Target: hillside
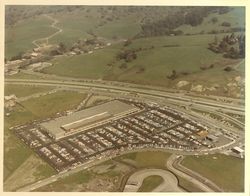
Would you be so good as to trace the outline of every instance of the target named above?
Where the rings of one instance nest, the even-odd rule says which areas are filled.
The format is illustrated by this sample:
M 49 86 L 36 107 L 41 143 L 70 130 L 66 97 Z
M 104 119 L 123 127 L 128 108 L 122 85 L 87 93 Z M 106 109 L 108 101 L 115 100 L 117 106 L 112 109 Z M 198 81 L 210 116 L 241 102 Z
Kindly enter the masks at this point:
M 235 77 L 244 78 L 244 65 L 234 69 L 240 63 L 244 62 L 242 56 L 232 59 L 229 54 L 227 59 L 223 53 L 216 53 L 209 49 L 209 45 L 216 39 L 220 40 L 234 32 L 238 37 L 244 35 L 245 25 L 245 10 L 241 7 L 180 7 L 102 6 L 34 6 L 8 6 L 6 10 L 6 33 L 5 46 L 6 52 L 5 57 L 9 59 L 14 56 L 35 48 L 34 41 L 41 46 L 61 46 L 55 51 L 48 51 L 45 55 L 71 53 L 80 55 L 64 55 L 51 59 L 52 66 L 41 70 L 45 73 L 82 78 L 104 79 L 163 86 L 188 90 L 196 89 L 196 86 L 202 85 L 199 91 L 227 96 L 232 94 L 227 85 L 233 81 Z M 242 90 L 238 87 L 233 91 L 234 96 L 240 96 Z M 184 81 L 187 85 L 179 87 L 178 83 Z M 235 44 L 233 49 L 237 51 L 239 46 Z M 89 46 L 88 42 L 93 42 Z M 96 39 L 101 46 L 97 44 Z

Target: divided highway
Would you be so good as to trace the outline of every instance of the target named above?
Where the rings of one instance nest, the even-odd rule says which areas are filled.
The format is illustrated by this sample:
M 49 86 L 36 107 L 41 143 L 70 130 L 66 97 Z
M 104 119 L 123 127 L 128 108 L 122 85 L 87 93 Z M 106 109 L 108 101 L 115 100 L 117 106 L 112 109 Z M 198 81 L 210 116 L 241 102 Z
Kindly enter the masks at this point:
M 217 109 L 225 109 L 233 113 L 238 114 L 244 114 L 245 110 L 244 106 L 240 105 L 231 104 L 222 102 L 218 102 L 208 99 L 201 98 L 188 96 L 182 93 L 176 93 L 164 91 L 149 89 L 145 89 L 129 86 L 130 87 L 124 86 L 119 86 L 102 83 L 79 82 L 63 81 L 47 80 L 15 79 L 6 79 L 5 82 L 7 84 L 16 84 L 31 85 L 35 85 L 52 86 L 69 88 L 88 89 L 96 89 L 111 92 L 131 94 L 131 97 L 136 96 L 152 96 L 158 98 L 165 98 L 185 105 L 189 103 L 193 105 L 219 110 Z

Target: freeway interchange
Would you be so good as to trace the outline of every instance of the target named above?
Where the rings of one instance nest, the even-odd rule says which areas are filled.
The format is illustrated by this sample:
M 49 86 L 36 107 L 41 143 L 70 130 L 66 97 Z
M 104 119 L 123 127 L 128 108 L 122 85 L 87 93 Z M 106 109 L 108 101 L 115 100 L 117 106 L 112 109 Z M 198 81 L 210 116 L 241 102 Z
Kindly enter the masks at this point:
M 38 86 L 53 86 L 58 88 L 67 89 L 78 91 L 86 91 L 109 95 L 116 98 L 131 100 L 139 100 L 137 101 L 148 103 L 154 106 L 157 105 L 162 106 L 164 105 L 169 106 L 177 110 L 186 118 L 192 121 L 200 122 L 207 127 L 216 131 L 220 131 L 223 135 L 223 141 L 222 143 L 211 148 L 205 148 L 198 150 L 186 150 L 175 148 L 171 148 L 171 146 L 165 146 L 168 151 L 179 154 L 194 154 L 198 155 L 221 152 L 223 150 L 229 149 L 236 146 L 240 143 L 244 143 L 244 125 L 245 124 L 230 116 L 227 117 L 239 126 L 238 130 L 233 127 L 229 127 L 223 124 L 219 124 L 212 119 L 208 119 L 192 110 L 194 108 L 204 111 L 214 112 L 219 115 L 226 115 L 223 113 L 228 113 L 245 116 L 244 104 L 239 104 L 240 101 L 228 98 L 224 98 L 225 102 L 216 100 L 216 98 L 194 97 L 184 92 L 178 92 L 170 90 L 155 89 L 147 86 L 142 88 L 138 85 L 134 85 L 132 84 L 128 85 L 120 83 L 114 83 L 99 81 L 84 81 L 54 80 L 6 79 L 5 84 L 31 85 Z M 64 170 L 60 173 L 54 176 L 23 188 L 17 191 L 30 191 L 50 183 L 59 179 L 59 178 L 92 166 L 99 162 L 105 161 L 107 159 L 102 156 L 102 158 L 94 159 L 89 162 L 84 162 L 80 166 L 72 168 L 66 172 Z M 133 148 L 124 147 L 123 151 L 119 151 L 108 155 L 111 157 L 117 156 L 117 153 L 122 154 L 123 152 L 130 152 Z M 155 146 L 155 148 L 160 148 L 162 151 L 162 146 Z M 151 148 L 154 146 L 143 146 L 146 148 Z M 179 134 L 174 131 L 170 134 Z M 140 120 L 140 115 L 137 120 Z M 238 101 L 238 104 L 234 103 Z

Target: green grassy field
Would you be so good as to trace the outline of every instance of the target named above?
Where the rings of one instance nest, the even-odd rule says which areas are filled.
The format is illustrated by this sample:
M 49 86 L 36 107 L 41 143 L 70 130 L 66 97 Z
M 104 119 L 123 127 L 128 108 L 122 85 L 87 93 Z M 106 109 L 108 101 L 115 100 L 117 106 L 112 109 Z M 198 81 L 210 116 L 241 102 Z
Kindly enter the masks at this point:
M 82 94 L 74 92 L 66 91 L 59 91 L 55 93 L 54 93 L 44 96 L 42 96 L 38 98 L 28 100 L 21 103 L 23 107 L 27 110 L 32 112 L 33 115 L 37 117 L 42 118 L 54 115 L 58 112 L 61 112 L 69 109 L 74 107 L 80 103 L 86 96 L 86 94 Z
M 150 192 L 155 188 L 160 185 L 163 181 L 163 178 L 161 176 L 153 175 L 151 176 L 149 176 L 144 179 L 142 184 L 138 191 L 139 192 Z
M 93 78 L 95 79 L 102 78 L 105 73 L 109 68 L 106 64 L 112 61 L 115 54 L 116 54 L 116 50 L 110 48 L 106 48 L 108 49 L 99 50 L 92 54 L 86 54 L 70 57 L 62 57 L 58 58 L 53 61 L 52 60 L 53 66 L 46 68 L 43 70 L 45 73 L 54 74 L 65 76 L 69 76 L 81 78 Z
M 36 17 L 21 21 L 11 28 L 11 27 L 5 29 L 5 57 L 8 59 L 13 56 L 17 55 L 20 52 L 25 52 L 34 48 L 36 47 L 32 43 L 32 41 L 36 39 L 45 37 L 51 34 L 56 31 L 56 30 L 50 27 L 51 21 L 45 17 L 41 16 L 37 16 L 39 17 Z
M 171 87 L 175 81 L 170 80 L 166 77 L 172 73 L 172 70 L 176 70 L 179 75 L 177 80 L 195 80 L 196 76 L 202 75 L 198 81 L 199 82 L 212 83 L 215 81 L 226 81 L 221 79 L 222 72 L 225 77 L 240 74 L 240 71 L 226 73 L 222 70 L 225 64 L 236 64 L 236 60 L 224 59 L 221 54 L 216 54 L 207 49 L 208 43 L 213 41 L 215 35 L 196 35 L 194 36 L 159 37 L 157 37 L 138 39 L 134 41 L 129 45 L 128 49 L 149 48 L 154 45 L 154 48 L 137 52 L 137 59 L 127 64 L 127 69 L 121 69 L 120 66 L 124 61 L 118 61 L 116 58 L 117 52 L 122 49 L 122 44 L 117 44 L 101 50 L 96 51 L 92 54 L 82 55 L 70 57 L 61 57 L 53 60 L 52 62 L 54 65 L 43 70 L 45 73 L 82 78 L 88 78 L 114 80 L 146 84 L 161 85 Z M 200 66 L 205 64 L 215 64 L 215 68 L 204 71 L 200 70 Z M 138 73 L 139 68 L 144 68 L 145 72 Z M 108 66 L 106 65 L 113 62 L 113 66 Z M 189 74 L 187 75 L 182 75 L 183 71 Z M 217 36 L 220 37 L 224 36 L 224 33 Z M 207 76 L 204 79 L 203 76 Z
M 166 152 L 156 151 L 146 151 L 144 152 L 138 152 L 125 154 L 118 157 L 116 159 L 120 160 L 129 159 L 133 160 L 135 163 L 137 168 L 152 168 L 150 167 L 157 168 L 165 168 L 165 165 L 167 160 L 171 154 Z
M 82 94 L 74 92 L 68 92 L 61 91 L 59 92 L 37 98 L 34 98 L 27 101 L 22 102 L 22 106 L 18 105 L 15 106 L 9 117 L 5 117 L 4 122 L 5 122 L 4 127 L 4 178 L 6 179 L 12 173 L 30 156 L 32 152 L 29 147 L 23 144 L 14 134 L 8 129 L 13 126 L 27 123 L 32 121 L 36 119 L 43 118 L 54 115 L 55 113 L 64 111 L 72 108 L 78 105 L 86 96 L 86 94 Z M 45 168 L 41 168 L 42 170 Z
M 197 187 L 196 186 L 196 185 L 189 181 L 181 177 L 177 176 L 178 180 L 178 185 L 183 188 L 189 192 L 203 192 L 202 190 Z
M 86 171 L 81 171 L 77 173 L 61 179 L 55 182 L 45 186 L 41 187 L 34 191 L 45 192 L 62 192 L 74 190 L 74 187 L 78 185 L 81 185 L 88 182 L 92 179 L 94 174 L 90 172 Z
M 34 75 L 21 72 L 18 73 L 13 75 L 9 75 L 5 76 L 5 79 L 39 79 L 43 78 L 35 75 Z
M 66 46 L 70 46 L 79 39 L 84 39 L 92 37 L 87 32 L 94 28 L 97 25 L 98 21 L 94 14 L 89 14 L 89 17 L 86 17 L 87 14 L 84 12 L 76 12 L 74 13 L 68 13 L 64 15 L 62 14 L 56 14 L 52 16 L 57 19 L 59 22 L 56 26 L 60 27 L 59 28 L 63 29 L 63 31 L 51 39 L 50 40 L 51 43 L 55 43 L 57 44 L 61 42 L 63 42 Z
M 184 166 L 189 168 L 197 172 L 211 180 L 226 191 L 239 192 L 245 191 L 244 190 L 244 160 L 237 158 L 229 156 L 218 154 L 214 155 L 202 156 L 197 157 L 191 156 L 189 156 L 184 159 L 182 163 Z M 213 159 L 213 157 L 215 157 L 218 159 Z
M 34 86 L 15 85 L 11 84 L 7 84 L 6 86 L 5 84 L 4 94 L 7 95 L 14 94 L 18 97 L 23 97 L 31 95 L 36 93 L 40 93 L 49 91 L 53 89 L 53 87 Z
M 123 38 L 124 39 L 129 38 L 134 36 L 138 33 L 140 32 L 140 26 L 139 22 L 140 18 L 138 19 L 134 14 L 116 21 L 110 22 L 96 29 L 95 32 L 98 36 L 104 37 L 108 39 L 112 39 L 112 38 L 116 37 L 119 39 Z

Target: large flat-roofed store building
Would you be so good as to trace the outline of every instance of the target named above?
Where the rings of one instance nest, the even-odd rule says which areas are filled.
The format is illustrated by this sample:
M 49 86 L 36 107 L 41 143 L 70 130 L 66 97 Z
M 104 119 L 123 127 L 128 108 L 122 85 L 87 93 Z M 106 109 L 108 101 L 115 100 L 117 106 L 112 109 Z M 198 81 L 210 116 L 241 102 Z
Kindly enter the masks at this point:
M 57 140 L 67 136 L 93 128 L 104 124 L 112 120 L 116 120 L 137 112 L 141 110 L 136 107 L 117 100 L 115 100 L 99 105 L 86 109 L 73 113 L 67 116 L 60 117 L 47 122 L 41 123 L 40 126 L 46 131 L 55 139 Z

